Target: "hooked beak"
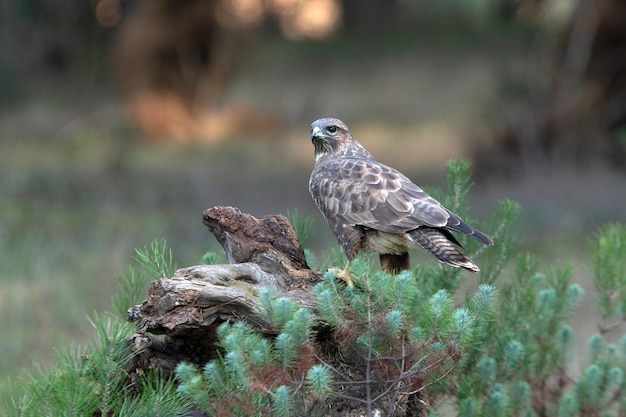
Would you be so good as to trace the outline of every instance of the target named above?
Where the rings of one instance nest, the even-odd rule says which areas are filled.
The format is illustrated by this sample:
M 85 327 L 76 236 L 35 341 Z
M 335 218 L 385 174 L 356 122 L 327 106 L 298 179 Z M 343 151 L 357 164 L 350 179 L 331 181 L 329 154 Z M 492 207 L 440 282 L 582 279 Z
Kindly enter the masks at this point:
M 312 128 L 311 133 L 311 137 L 314 138 L 320 137 L 324 136 L 322 134 L 321 128 L 318 126 L 316 126 Z

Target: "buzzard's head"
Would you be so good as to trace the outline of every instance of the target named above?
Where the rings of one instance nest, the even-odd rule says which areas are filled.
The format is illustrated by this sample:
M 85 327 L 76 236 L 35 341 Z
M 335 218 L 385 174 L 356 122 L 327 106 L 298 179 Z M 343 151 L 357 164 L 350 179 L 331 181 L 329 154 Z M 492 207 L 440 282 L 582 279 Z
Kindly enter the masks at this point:
M 311 128 L 311 138 L 314 146 L 315 158 L 316 161 L 324 155 L 330 153 L 337 153 L 347 144 L 352 140 L 352 138 L 347 126 L 341 120 L 333 118 L 321 118 L 312 123 Z

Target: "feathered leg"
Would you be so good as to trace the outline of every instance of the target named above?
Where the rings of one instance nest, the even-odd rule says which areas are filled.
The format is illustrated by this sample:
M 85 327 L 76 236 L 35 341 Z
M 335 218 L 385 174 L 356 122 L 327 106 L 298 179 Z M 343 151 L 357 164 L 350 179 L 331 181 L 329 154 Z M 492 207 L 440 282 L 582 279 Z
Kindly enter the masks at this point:
M 408 252 L 405 252 L 400 255 L 388 254 L 379 254 L 379 259 L 382 271 L 388 272 L 392 274 L 397 274 L 402 271 L 410 269 L 410 260 Z

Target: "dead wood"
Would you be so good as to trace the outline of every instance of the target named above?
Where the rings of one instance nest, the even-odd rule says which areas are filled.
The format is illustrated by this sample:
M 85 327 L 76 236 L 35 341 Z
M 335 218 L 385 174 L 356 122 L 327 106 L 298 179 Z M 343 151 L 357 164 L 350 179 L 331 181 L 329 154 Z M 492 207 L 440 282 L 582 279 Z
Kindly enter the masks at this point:
M 279 296 L 291 298 L 301 305 L 311 308 L 315 307 L 310 290 L 321 278 L 321 274 L 309 268 L 293 227 L 284 216 L 272 215 L 259 219 L 231 207 L 214 207 L 203 212 L 203 222 L 215 236 L 224 249 L 230 264 L 218 265 L 201 265 L 178 269 L 172 277 L 159 279 L 151 284 L 147 298 L 143 303 L 130 309 L 129 320 L 140 322 L 140 330 L 132 339 L 131 348 L 139 353 L 135 367 L 144 371 L 155 367 L 169 372 L 181 361 L 202 364 L 215 357 L 217 349 L 215 345 L 217 326 L 226 321 L 245 321 L 257 331 L 269 335 L 275 334 L 275 329 L 261 317 L 260 292 L 269 289 Z
M 263 318 L 259 295 L 268 288 L 277 295 L 290 298 L 303 307 L 316 308 L 311 288 L 321 280 L 321 274 L 309 268 L 293 227 L 284 216 L 272 215 L 259 219 L 231 207 L 214 207 L 203 212 L 203 222 L 215 236 L 224 249 L 230 264 L 220 265 L 198 265 L 177 270 L 172 277 L 152 281 L 146 301 L 129 310 L 129 320 L 140 322 L 140 330 L 130 338 L 130 349 L 137 353 L 130 368 L 129 380 L 136 390 L 141 386 L 141 376 L 153 368 L 170 374 L 178 364 L 183 361 L 201 366 L 218 356 L 217 329 L 224 322 L 242 321 L 248 323 L 255 331 L 273 338 L 279 331 Z M 330 328 L 322 323 L 317 328 L 316 344 L 321 360 L 338 370 L 351 369 L 344 375 L 348 388 L 339 391 L 332 405 L 333 415 L 341 416 L 366 415 L 366 403 L 352 398 L 370 398 L 366 385 L 381 390 L 404 386 L 401 379 L 389 386 L 390 381 L 374 380 L 362 372 L 366 358 L 350 343 L 344 346 L 338 341 Z M 388 400 L 395 402 L 396 416 L 421 416 L 427 409 L 422 392 L 398 396 L 391 391 Z M 303 355 L 315 355 L 304 350 Z

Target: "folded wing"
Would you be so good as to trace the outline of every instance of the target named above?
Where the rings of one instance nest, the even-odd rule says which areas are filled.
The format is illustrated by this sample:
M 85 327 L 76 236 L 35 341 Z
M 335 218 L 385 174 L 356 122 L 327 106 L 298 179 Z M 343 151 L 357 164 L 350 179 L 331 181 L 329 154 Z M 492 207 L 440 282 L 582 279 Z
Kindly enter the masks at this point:
M 312 187 L 317 187 L 316 192 L 318 203 L 347 224 L 357 225 L 391 234 L 401 234 L 422 226 L 447 229 L 468 235 L 486 244 L 491 244 L 492 240 L 481 232 L 474 229 L 456 215 L 448 210 L 397 170 L 371 159 L 340 158 L 329 162 L 329 166 L 320 173 L 320 177 L 312 181 Z

